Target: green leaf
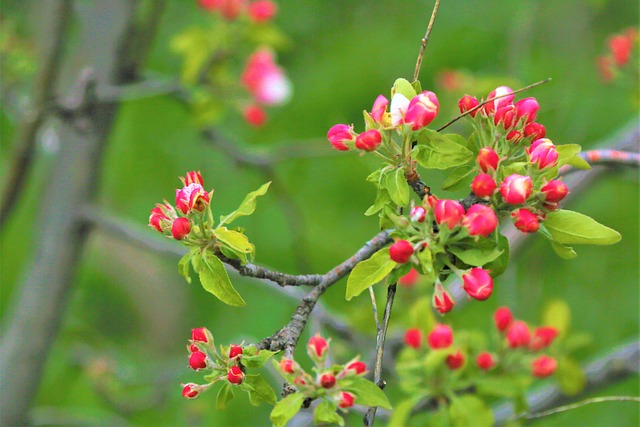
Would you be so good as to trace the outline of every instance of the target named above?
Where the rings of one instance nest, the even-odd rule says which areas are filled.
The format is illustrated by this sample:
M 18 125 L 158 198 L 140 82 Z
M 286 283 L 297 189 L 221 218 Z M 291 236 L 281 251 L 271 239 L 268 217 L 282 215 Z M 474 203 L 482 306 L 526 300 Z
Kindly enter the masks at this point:
M 375 406 L 387 409 L 391 409 L 391 405 L 387 397 L 381 389 L 372 382 L 362 377 L 353 377 L 340 381 L 341 388 L 347 391 L 353 392 L 356 396 L 355 402 L 367 406 Z
M 297 392 L 289 395 L 277 403 L 270 414 L 270 419 L 275 427 L 285 427 L 288 421 L 295 416 L 300 409 L 306 397 L 301 393 Z
M 568 160 L 566 163 L 578 169 L 587 170 L 591 169 L 591 165 L 581 157 L 577 155 Z
M 571 323 L 571 312 L 567 303 L 560 299 L 554 299 L 545 305 L 542 318 L 543 325 L 556 327 L 560 336 L 565 335 L 569 330 Z
M 202 267 L 199 273 L 200 280 L 202 285 L 205 290 L 211 293 L 224 303 L 234 306 L 244 306 L 246 303 L 232 285 L 227 272 L 223 264 L 215 255 L 206 250 L 202 257 Z
M 560 388 L 565 395 L 573 396 L 582 392 L 586 385 L 586 375 L 579 363 L 572 359 L 566 357 L 558 359 L 558 366 L 555 374 L 559 384 Z
M 567 210 L 558 210 L 548 214 L 544 222 L 545 229 L 548 231 L 554 241 L 564 245 L 569 244 L 584 244 L 609 245 L 617 242 L 621 239 L 621 235 L 616 231 L 599 223 L 593 219 L 580 213 Z
M 448 137 L 430 129 L 422 129 L 417 135 L 417 145 L 412 151 L 412 155 L 424 168 L 442 169 L 446 169 L 467 164 L 474 159 L 472 152 L 465 147 L 457 143 Z
M 509 264 L 510 258 L 510 251 L 509 240 L 505 236 L 500 233 L 497 233 L 497 250 L 502 251 L 501 255 L 494 260 L 484 265 L 484 268 L 490 272 L 492 277 L 496 278 L 505 272 Z
M 465 395 L 458 398 L 453 399 L 449 408 L 450 418 L 453 426 L 460 427 L 492 427 L 494 423 L 493 411 L 480 399 L 469 395 Z
M 389 248 L 385 248 L 373 254 L 369 259 L 357 264 L 349 276 L 346 288 L 346 300 L 350 300 L 354 297 L 358 295 L 369 287 L 379 282 L 385 278 L 397 264 L 389 258 Z
M 525 392 L 532 380 L 530 375 L 504 375 L 500 376 L 484 376 L 477 379 L 476 385 L 478 394 L 491 397 L 514 398 Z
M 495 241 L 485 238 L 481 238 L 472 246 L 464 245 L 467 247 L 453 246 L 449 246 L 448 250 L 455 255 L 466 264 L 472 266 L 477 266 L 479 267 L 497 259 L 503 252 L 503 250 L 499 250 Z
M 395 405 L 389 421 L 388 427 L 404 427 L 410 424 L 408 422 L 413 407 L 420 401 L 420 399 L 424 396 L 414 396 Z
M 440 350 L 435 350 L 431 351 L 424 357 L 423 364 L 425 369 L 427 373 L 431 373 L 436 370 L 440 368 L 444 365 L 446 358 L 453 352 L 447 349 Z
M 581 146 L 577 144 L 566 144 L 562 145 L 556 145 L 555 147 L 558 153 L 558 166 L 561 166 L 567 163 L 571 159 L 575 157 L 581 150 Z
M 392 201 L 399 206 L 407 206 L 410 200 L 410 188 L 406 181 L 403 168 L 398 168 L 394 172 L 387 175 L 386 184 L 387 190 Z
M 257 197 L 264 195 L 267 191 L 271 183 L 271 181 L 264 184 L 258 189 L 248 194 L 241 203 L 238 209 L 229 214 L 225 217 L 221 217 L 219 227 L 225 224 L 229 224 L 237 218 L 243 216 L 251 215 L 255 210 L 257 202 Z
M 234 398 L 234 393 L 232 384 L 226 381 L 219 391 L 217 396 L 216 403 L 216 410 L 223 410 L 227 408 L 228 402 Z
M 248 239 L 244 234 L 234 230 L 230 230 L 225 227 L 219 227 L 214 230 L 214 234 L 218 240 L 235 251 L 246 253 L 250 253 L 254 251 L 254 246 L 250 243 Z
M 187 283 L 191 283 L 191 279 L 189 273 L 189 266 L 191 262 L 193 255 L 193 250 L 199 248 L 193 248 L 191 251 L 183 256 L 178 263 L 178 273 L 186 279 Z
M 454 191 L 464 187 L 468 180 L 466 179 L 469 177 L 475 172 L 475 168 L 470 167 L 466 165 L 458 167 L 452 171 L 442 184 L 441 188 L 445 191 Z
M 394 93 L 399 93 L 403 95 L 410 100 L 417 95 L 416 89 L 412 86 L 410 82 L 403 78 L 399 78 L 393 83 L 392 97 Z
M 415 254 L 419 261 L 419 265 L 415 267 L 423 277 L 423 279 L 429 283 L 433 283 L 435 280 L 435 272 L 433 267 L 433 263 L 432 254 L 428 247 L 423 249 Z
M 577 254 L 573 248 L 561 244 L 552 240 L 550 241 L 553 251 L 560 257 L 568 260 L 577 258 Z
M 242 364 L 249 368 L 261 368 L 273 355 L 277 353 L 272 351 L 262 349 L 258 351 L 255 355 L 246 355 L 246 354 L 242 356 Z
M 345 425 L 344 424 L 344 419 L 336 412 L 337 408 L 334 404 L 327 400 L 322 400 L 315 409 L 314 414 L 314 424 L 318 425 L 324 423 L 337 424 L 341 426 Z
M 262 375 L 246 375 L 244 381 L 241 386 L 244 389 L 248 391 L 251 405 L 257 406 L 265 402 L 271 405 L 276 404 L 277 398 L 273 389 L 267 382 Z
M 413 88 L 416 92 L 416 94 L 423 92 L 421 84 L 419 80 L 417 80 L 411 83 L 411 84 Z

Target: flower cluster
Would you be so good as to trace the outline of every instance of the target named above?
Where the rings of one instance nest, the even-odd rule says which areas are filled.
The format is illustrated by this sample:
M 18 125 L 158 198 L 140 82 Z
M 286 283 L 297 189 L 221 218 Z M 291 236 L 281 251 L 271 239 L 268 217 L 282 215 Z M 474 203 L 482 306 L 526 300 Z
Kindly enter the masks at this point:
M 608 40 L 607 46 L 608 50 L 606 54 L 597 58 L 597 64 L 602 80 L 606 83 L 610 83 L 622 74 L 627 73 L 634 74 L 632 69 L 635 69 L 635 77 L 637 81 L 638 65 L 638 60 L 632 60 L 633 53 L 637 52 L 638 34 L 638 29 L 633 27 L 627 29 L 621 33 L 612 35 Z

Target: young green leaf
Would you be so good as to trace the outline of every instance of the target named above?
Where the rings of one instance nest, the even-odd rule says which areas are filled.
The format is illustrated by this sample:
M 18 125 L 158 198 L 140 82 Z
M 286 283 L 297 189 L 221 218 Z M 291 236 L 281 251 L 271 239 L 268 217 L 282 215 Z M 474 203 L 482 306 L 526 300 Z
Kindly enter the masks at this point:
M 225 224 L 229 224 L 237 218 L 243 216 L 251 215 L 255 210 L 257 202 L 257 197 L 264 195 L 267 191 L 271 183 L 272 182 L 267 182 L 258 189 L 248 194 L 241 203 L 237 210 L 232 212 L 226 216 L 221 216 L 219 227 L 223 226 Z
M 200 281 L 204 289 L 211 293 L 224 303 L 234 306 L 244 306 L 246 303 L 232 285 L 226 270 L 221 261 L 211 252 L 205 251 L 202 255 L 202 266 L 199 272 Z
M 410 100 L 417 95 L 416 89 L 412 86 L 410 82 L 402 78 L 398 78 L 393 85 L 393 89 L 394 93 L 399 93 L 405 96 L 409 100 Z
M 297 392 L 289 395 L 277 403 L 270 414 L 270 419 L 274 426 L 275 427 L 285 427 L 288 421 L 295 416 L 300 409 L 306 397 L 301 393 Z
M 576 395 L 583 391 L 586 385 L 586 375 L 579 363 L 572 359 L 565 357 L 558 359 L 557 371 L 556 369 L 555 375 L 558 381 L 563 394 L 570 396 Z
M 322 400 L 315 409 L 314 414 L 314 424 L 318 425 L 324 423 L 337 424 L 343 427 L 344 423 L 344 419 L 337 413 L 337 409 L 336 405 L 327 400 Z
M 251 405 L 257 406 L 264 402 L 265 402 L 271 405 L 276 405 L 277 398 L 273 389 L 264 378 L 263 376 L 258 374 L 259 375 L 246 375 L 244 381 L 241 386 L 244 389 L 248 391 Z
M 566 302 L 560 299 L 554 299 L 546 304 L 544 308 L 542 319 L 543 325 L 552 326 L 557 329 L 560 336 L 565 336 L 570 327 L 571 321 L 571 310 Z
M 417 145 L 412 151 L 413 156 L 424 168 L 443 169 L 447 169 L 452 167 L 461 166 L 473 161 L 474 157 L 472 152 L 462 145 L 444 135 L 429 129 L 423 129 L 417 135 Z
M 395 405 L 389 421 L 388 427 L 403 427 L 409 425 L 408 421 L 411 414 L 413 408 L 424 396 L 417 395 L 419 396 L 414 396 Z
M 178 270 L 179 274 L 185 278 L 187 282 L 187 283 L 191 283 L 191 279 L 189 273 L 189 268 L 193 254 L 193 250 L 183 256 L 178 263 Z
M 257 352 L 256 354 L 252 355 L 248 355 L 245 353 L 242 357 L 242 364 L 249 368 L 261 368 L 267 360 L 271 358 L 276 352 L 271 351 L 262 349 Z
M 488 263 L 497 259 L 503 252 L 502 250 L 498 250 L 494 242 L 490 242 L 494 244 L 486 244 L 463 248 L 458 246 L 451 246 L 447 249 L 467 265 L 480 267 Z M 489 239 L 482 239 L 482 242 L 489 242 Z
M 492 427 L 494 423 L 493 411 L 480 399 L 474 396 L 469 395 L 465 395 L 452 400 L 449 410 L 450 418 L 453 426 L 460 427 L 474 426 L 475 427 Z
M 397 168 L 394 172 L 387 175 L 386 182 L 386 187 L 392 201 L 398 206 L 407 206 L 410 200 L 410 189 L 406 181 L 403 168 Z
M 505 272 L 509 264 L 510 256 L 510 248 L 508 239 L 503 235 L 501 233 L 497 233 L 497 245 L 496 249 L 502 253 L 494 260 L 484 265 L 484 269 L 490 271 L 492 277 L 495 278 L 499 276 Z
M 391 409 L 391 405 L 387 397 L 381 389 L 372 382 L 362 377 L 353 377 L 338 382 L 343 390 L 353 392 L 356 396 L 355 402 L 367 406 L 375 406 L 387 409 Z
M 553 240 L 563 245 L 572 244 L 583 244 L 606 245 L 614 244 L 621 239 L 621 235 L 616 231 L 599 223 L 593 219 L 580 213 L 567 210 L 558 210 L 548 214 L 544 222 L 544 226 L 551 236 Z
M 373 254 L 369 259 L 357 264 L 349 276 L 346 288 L 346 300 L 350 300 L 354 297 L 358 295 L 369 287 L 379 282 L 385 278 L 397 264 L 389 258 L 389 248 L 385 248 Z
M 449 191 L 454 191 L 459 189 L 465 186 L 465 184 L 469 185 L 468 184 L 469 179 L 475 171 L 475 168 L 469 166 L 469 165 L 466 165 L 455 168 L 449 175 L 445 180 L 441 186 L 442 190 Z
M 216 410 L 222 410 L 226 409 L 228 402 L 232 400 L 234 396 L 233 386 L 229 382 L 225 382 L 219 391 L 217 396 L 216 403 Z

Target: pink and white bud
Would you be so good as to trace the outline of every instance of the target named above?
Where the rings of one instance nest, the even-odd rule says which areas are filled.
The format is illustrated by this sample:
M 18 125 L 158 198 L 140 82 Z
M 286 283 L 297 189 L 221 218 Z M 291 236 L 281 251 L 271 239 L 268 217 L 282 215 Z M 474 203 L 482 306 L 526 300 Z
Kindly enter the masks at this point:
M 277 12 L 277 6 L 274 2 L 267 0 L 259 0 L 251 3 L 248 7 L 248 15 L 252 21 L 258 23 L 262 22 L 266 22 L 270 20 L 274 17 Z
M 543 326 L 535 329 L 529 347 L 532 350 L 536 351 L 550 346 L 558 335 L 558 330 L 553 327 Z
M 188 236 L 191 230 L 191 223 L 189 219 L 185 217 L 180 217 L 175 220 L 172 225 L 171 233 L 173 238 L 177 240 L 181 240 Z
M 318 381 L 321 386 L 322 387 L 326 389 L 332 388 L 335 384 L 336 383 L 336 379 L 334 375 L 330 373 L 325 373 L 320 376 Z
M 545 127 L 541 124 L 536 122 L 532 122 L 527 124 L 524 128 L 523 132 L 525 137 L 529 138 L 533 141 L 544 138 L 546 135 L 546 131 Z
M 343 151 L 349 150 L 349 147 L 344 143 L 347 142 L 353 141 L 354 137 L 352 131 L 353 127 L 345 124 L 336 124 L 330 128 L 327 134 L 328 139 L 334 148 L 338 150 Z
M 515 97 L 511 88 L 505 86 L 501 86 L 490 92 L 487 98 L 487 100 L 497 97 L 501 97 L 485 104 L 482 109 L 488 116 L 502 107 L 510 105 Z
M 436 222 L 441 225 L 444 224 L 450 229 L 452 229 L 461 223 L 465 213 L 463 205 L 457 201 L 445 199 L 437 200 L 434 212 Z
M 516 120 L 516 109 L 514 105 L 507 105 L 502 107 L 501 107 L 495 111 L 494 119 L 494 123 L 496 126 L 501 125 L 505 130 L 511 128 L 515 124 Z
M 517 119 L 519 120 L 524 118 L 524 122 L 528 124 L 534 121 L 536 117 L 538 111 L 540 107 L 535 97 L 530 97 L 519 100 L 515 104 L 517 115 Z
M 487 371 L 494 367 L 495 366 L 495 362 L 494 358 L 492 354 L 488 352 L 482 352 L 477 356 L 476 361 L 476 365 L 482 370 Z
M 448 348 L 453 342 L 453 333 L 451 328 L 448 325 L 440 324 L 435 326 L 433 330 L 429 334 L 427 338 L 429 345 L 431 349 L 439 349 Z
M 530 333 L 528 325 L 523 321 L 514 321 L 507 331 L 506 336 L 510 348 L 526 347 L 530 343 Z
M 243 111 L 243 116 L 246 122 L 250 125 L 254 127 L 259 127 L 263 126 L 266 122 L 268 117 L 264 109 L 257 105 L 248 105 Z
M 434 120 L 438 113 L 439 107 L 439 103 L 435 93 L 429 91 L 425 91 L 412 98 L 409 104 L 405 115 L 404 122 L 412 125 L 412 130 L 417 130 L 430 124 Z
M 462 221 L 462 225 L 466 228 L 471 236 L 475 236 L 477 235 L 486 237 L 490 234 L 494 232 L 498 224 L 497 216 L 491 207 L 479 204 L 473 204 L 467 211 Z
M 196 328 L 192 329 L 191 336 L 191 340 L 195 342 L 200 342 L 209 344 L 213 342 L 213 338 L 211 333 L 208 329 L 204 327 L 199 327 L 201 328 Z
M 418 272 L 415 268 L 411 268 L 411 270 L 406 274 L 399 279 L 398 282 L 400 285 L 406 288 L 410 288 L 414 286 L 418 281 L 420 276 Z
M 524 203 L 531 194 L 533 185 L 532 180 L 529 176 L 524 176 L 516 174 L 511 174 L 505 178 L 500 187 L 500 192 L 505 202 L 514 205 Z
M 233 365 L 229 370 L 227 376 L 228 381 L 232 384 L 238 385 L 242 383 L 244 381 L 245 375 L 244 373 L 239 366 L 238 366 Z
M 564 199 L 567 195 L 569 191 L 567 186 L 562 181 L 556 180 L 551 180 L 544 185 L 541 189 L 541 191 L 545 196 L 545 202 L 557 203 Z
M 511 213 L 514 220 L 515 227 L 524 233 L 533 233 L 539 231 L 539 222 L 538 217 L 529 210 L 524 208 L 521 208 Z
M 345 409 L 350 407 L 354 405 L 355 397 L 352 393 L 341 391 L 339 395 L 338 406 L 341 408 Z
M 445 314 L 452 310 L 455 304 L 455 302 L 451 296 L 444 288 L 440 283 L 436 283 L 435 290 L 433 295 L 432 304 L 437 311 L 441 314 Z
M 371 112 L 371 116 L 376 122 L 381 123 L 383 122 L 384 115 L 386 112 L 387 107 L 389 103 L 388 99 L 382 95 L 379 95 L 374 102 Z
M 476 160 L 477 163 L 483 172 L 487 172 L 490 170 L 496 170 L 500 159 L 498 155 L 492 148 L 488 147 L 484 147 L 479 150 Z
M 404 343 L 408 346 L 417 349 L 421 347 L 422 341 L 422 333 L 419 329 L 415 328 L 411 328 L 406 331 L 404 337 Z
M 406 112 L 410 102 L 405 96 L 399 93 L 393 95 L 390 106 L 390 112 L 393 126 L 398 126 L 403 124 Z
M 413 247 L 409 241 L 403 240 L 399 240 L 390 246 L 389 250 L 390 258 L 394 261 L 401 264 L 407 263 L 410 259 L 411 255 L 413 255 L 414 251 Z
M 410 215 L 411 221 L 420 223 L 424 222 L 426 214 L 426 210 L 421 206 L 413 206 L 410 211 Z
M 459 100 L 458 104 L 459 110 L 461 114 L 465 113 L 470 110 L 471 110 L 479 105 L 478 99 L 469 95 L 465 95 Z M 468 114 L 472 117 L 475 117 L 478 111 L 478 109 Z
M 328 342 L 323 337 L 317 334 L 310 338 L 307 348 L 307 352 L 312 359 L 318 361 L 323 361 L 327 354 L 328 350 Z
M 198 351 L 194 351 L 189 357 L 189 367 L 194 370 L 198 370 L 206 368 L 208 365 L 208 358 L 204 352 Z
M 463 355 L 459 349 L 455 353 L 448 355 L 445 361 L 450 370 L 456 370 L 462 367 L 464 363 L 465 359 Z
M 243 85 L 259 104 L 268 105 L 277 105 L 285 102 L 291 97 L 291 84 L 280 67 L 275 63 L 274 54 L 270 49 L 262 48 L 252 54 L 249 58 L 241 79 Z
M 531 366 L 533 376 L 540 378 L 547 377 L 551 375 L 556 371 L 557 367 L 557 361 L 553 357 L 542 355 L 532 361 Z
M 182 396 L 187 399 L 193 399 L 197 398 L 199 394 L 207 388 L 208 387 L 192 383 L 187 383 L 189 384 L 181 384 L 181 386 L 183 386 L 182 392 Z
M 546 138 L 540 138 L 542 139 L 535 140 L 527 150 L 531 162 L 537 164 L 540 169 L 556 166 L 558 161 L 559 154 L 555 146 L 552 141 Z
M 493 289 L 493 280 L 487 271 L 478 267 L 473 268 L 467 273 L 462 276 L 463 282 L 463 288 L 468 295 L 473 298 L 480 301 L 485 300 L 491 296 Z
M 476 176 L 473 181 L 471 185 L 471 189 L 476 196 L 480 198 L 488 197 L 492 196 L 497 187 L 496 183 L 492 176 L 486 173 L 483 173 Z
M 243 354 L 243 350 L 242 346 L 238 345 L 232 344 L 229 349 L 229 359 L 233 359 L 242 355 Z
M 377 129 L 372 129 L 359 134 L 356 138 L 355 144 L 356 148 L 366 151 L 372 151 L 376 150 L 381 143 L 382 139 L 382 135 Z
M 210 194 L 198 183 L 192 183 L 182 188 L 183 189 L 176 190 L 176 207 L 184 214 L 193 211 L 202 211 L 207 207 L 210 202 Z
M 499 308 L 494 312 L 493 318 L 497 329 L 501 332 L 505 332 L 511 325 L 513 321 L 513 316 L 511 311 L 508 307 L 504 306 Z

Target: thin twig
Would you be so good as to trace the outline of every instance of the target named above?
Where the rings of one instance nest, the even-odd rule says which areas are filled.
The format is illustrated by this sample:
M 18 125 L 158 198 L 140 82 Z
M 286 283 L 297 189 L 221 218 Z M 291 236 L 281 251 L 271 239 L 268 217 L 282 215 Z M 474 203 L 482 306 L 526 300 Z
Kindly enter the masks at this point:
M 640 403 L 640 397 L 630 396 L 603 396 L 601 397 L 590 398 L 577 402 L 561 406 L 545 411 L 533 413 L 528 413 L 526 412 L 518 415 L 514 420 L 523 419 L 529 420 L 543 417 L 579 408 L 590 404 L 608 402 L 633 402 Z
M 380 321 L 379 319 L 377 306 L 376 297 L 372 286 L 369 287 L 369 292 L 371 300 L 372 306 L 372 310 L 376 329 L 379 333 L 380 327 Z
M 428 26 L 425 35 L 421 41 L 421 46 L 417 60 L 414 72 L 413 78 L 413 82 L 417 82 L 419 74 L 425 51 L 432 28 L 436 17 L 439 6 L 440 0 L 436 0 Z

